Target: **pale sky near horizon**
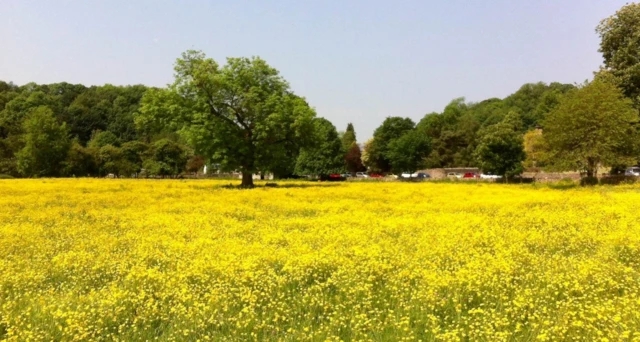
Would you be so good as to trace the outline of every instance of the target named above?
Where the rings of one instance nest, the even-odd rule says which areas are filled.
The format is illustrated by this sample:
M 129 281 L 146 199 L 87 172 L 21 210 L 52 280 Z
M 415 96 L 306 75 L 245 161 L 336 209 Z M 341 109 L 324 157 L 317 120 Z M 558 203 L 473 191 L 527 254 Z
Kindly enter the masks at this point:
M 18 84 L 67 82 L 94 85 L 106 84 L 164 86 L 172 81 L 174 60 L 186 49 L 199 49 L 222 64 L 227 56 L 259 56 L 278 69 L 297 94 L 305 97 L 319 115 L 332 121 L 339 130 L 344 130 L 348 122 L 353 122 L 359 142 L 371 137 L 375 128 L 388 116 L 410 117 L 417 122 L 428 112 L 440 112 L 453 98 L 466 97 L 468 102 L 508 96 L 525 83 L 541 81 L 571 83 L 589 80 L 602 63 L 596 27 L 600 20 L 615 13 L 627 0 L 587 0 L 403 1 L 205 1 L 103 0 L 99 1 L 63 0 L 54 1 L 0 0 L 0 79 Z

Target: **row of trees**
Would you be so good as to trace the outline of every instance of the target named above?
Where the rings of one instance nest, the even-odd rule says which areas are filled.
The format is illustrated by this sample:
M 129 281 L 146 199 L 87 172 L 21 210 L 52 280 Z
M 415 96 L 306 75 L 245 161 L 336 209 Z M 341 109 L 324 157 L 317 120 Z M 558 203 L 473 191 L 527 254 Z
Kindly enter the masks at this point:
M 377 172 L 394 172 L 413 171 L 420 168 L 465 167 L 477 166 L 488 172 L 509 176 L 520 173 L 522 169 L 522 162 L 525 158 L 523 136 L 526 132 L 542 126 L 545 116 L 557 107 L 564 95 L 577 88 L 572 85 L 553 83 L 549 85 L 542 83 L 524 85 L 515 93 L 504 99 L 490 99 L 477 103 L 466 103 L 463 98 L 455 99 L 440 113 L 428 113 L 417 124 L 409 118 L 389 117 L 375 130 L 373 138 L 365 143 L 363 163 L 370 169 Z
M 10 83 L 0 82 L 0 174 L 31 177 L 84 176 L 103 176 L 108 174 L 137 177 L 144 168 L 150 174 L 161 176 L 172 176 L 203 166 L 202 158 L 194 154 L 192 149 L 182 142 L 175 132 L 162 135 L 147 135 L 135 128 L 134 117 L 138 111 L 141 100 L 148 88 L 143 86 L 116 87 L 109 85 L 98 87 L 87 87 L 65 83 L 45 85 L 29 84 L 19 87 Z
M 410 118 L 388 117 L 365 145 L 363 160 L 366 166 L 378 172 L 404 171 L 418 168 L 476 166 L 485 171 L 509 177 L 521 173 L 524 167 L 557 171 L 578 170 L 588 177 L 594 177 L 600 167 L 611 167 L 614 172 L 640 161 L 640 147 L 637 123 L 640 106 L 640 37 L 640 4 L 629 4 L 620 9 L 616 14 L 603 20 L 596 30 L 601 38 L 601 50 L 604 58 L 604 67 L 596 73 L 594 80 L 577 86 L 557 83 L 548 85 L 541 83 L 524 85 L 515 93 L 504 99 L 490 99 L 477 103 L 466 103 L 463 98 L 452 101 L 442 113 L 427 114 L 417 125 Z
M 376 130 L 373 138 L 366 143 L 363 160 L 368 168 L 377 172 L 392 172 L 413 171 L 423 167 L 447 167 L 476 166 L 484 171 L 509 177 L 520 174 L 524 168 L 535 169 L 543 168 L 554 171 L 578 170 L 588 177 L 594 177 L 600 167 L 613 167 L 614 171 L 637 164 L 640 159 L 640 137 L 638 129 L 638 110 L 616 82 L 606 72 L 598 74 L 593 81 L 574 87 L 547 86 L 543 84 L 525 85 L 520 91 L 541 88 L 554 94 L 554 102 L 545 102 L 546 111 L 528 125 L 523 117 L 528 113 L 517 107 L 511 107 L 507 111 L 493 110 L 493 116 L 483 118 L 480 114 L 486 101 L 479 104 L 466 104 L 459 100 L 453 101 L 442 114 L 428 114 L 417 125 L 409 118 L 389 117 Z M 497 108 L 502 108 L 517 93 L 504 100 L 488 100 Z M 533 102 L 533 97 L 524 97 L 523 103 Z M 559 97 L 556 92 L 558 88 L 564 90 Z M 447 126 L 434 124 L 448 121 Z M 456 143 L 464 135 L 464 143 Z
M 176 82 L 167 89 L 149 88 L 142 86 L 119 87 L 115 86 L 88 87 L 63 83 L 46 85 L 28 84 L 20 86 L 0 81 L 0 174 L 29 177 L 88 176 L 139 176 L 144 169 L 144 175 L 169 176 L 199 170 L 206 161 L 219 166 L 222 171 L 239 170 L 243 172 L 243 184 L 250 186 L 253 172 L 272 172 L 278 177 L 287 177 L 296 174 L 310 174 L 323 175 L 348 170 L 355 172 L 363 170 L 353 124 L 342 134 L 326 119 L 318 118 L 303 98 L 292 94 L 287 83 L 261 59 L 233 58 L 222 68 L 199 52 L 189 51 L 176 64 Z
M 85 175 L 137 175 L 143 171 L 153 175 L 172 175 L 199 169 L 206 162 L 219 166 L 221 171 L 242 171 L 242 186 L 252 186 L 254 173 L 272 173 L 277 177 L 306 174 L 324 175 L 346 171 L 403 172 L 421 168 L 479 166 L 485 171 L 510 176 L 520 173 L 524 166 L 566 170 L 580 170 L 592 177 L 602 165 L 618 167 L 637 163 L 639 153 L 636 124 L 640 104 L 640 4 L 629 4 L 597 26 L 605 63 L 592 82 L 577 86 L 557 83 L 526 84 L 507 98 L 468 103 L 462 98 L 455 99 L 440 113 L 427 114 L 417 123 L 408 118 L 388 117 L 361 150 L 352 124 L 340 133 L 330 121 L 319 117 L 303 98 L 295 94 L 277 71 L 260 58 L 229 58 L 223 66 L 198 51 L 187 51 L 175 62 L 175 81 L 167 88 L 148 88 L 142 85 L 122 87 L 111 86 L 89 87 L 64 83 L 46 85 L 28 84 L 20 87 L 0 81 L 0 173 L 27 177 Z

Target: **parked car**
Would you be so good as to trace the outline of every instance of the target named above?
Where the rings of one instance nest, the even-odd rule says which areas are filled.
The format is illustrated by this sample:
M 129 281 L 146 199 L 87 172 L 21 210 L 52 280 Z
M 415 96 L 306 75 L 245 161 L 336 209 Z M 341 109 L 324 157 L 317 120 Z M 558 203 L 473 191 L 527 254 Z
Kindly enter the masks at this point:
M 478 174 L 474 173 L 465 173 L 463 176 L 464 179 L 474 179 L 479 178 Z
M 357 178 L 367 178 L 369 177 L 366 173 L 362 172 L 357 172 L 356 175 Z
M 354 176 L 350 173 L 345 173 L 340 175 L 342 176 L 340 177 L 349 178 Z
M 484 174 L 484 173 L 480 175 L 481 180 L 482 179 L 500 179 L 503 177 L 500 175 L 495 175 L 490 173 Z
M 447 174 L 447 177 L 450 178 L 455 178 L 459 179 L 462 178 L 463 175 L 461 173 L 457 173 L 451 172 Z
M 429 178 L 431 177 L 429 174 L 421 172 L 418 172 L 414 173 L 402 173 L 401 177 L 404 178 L 417 178 L 422 179 Z
M 640 167 L 630 167 L 625 170 L 625 176 L 640 176 Z
M 369 176 L 371 178 L 383 178 L 384 176 L 380 174 L 376 173 L 370 173 Z
M 320 180 L 327 181 L 344 181 L 347 179 L 343 177 L 342 174 L 329 174 L 328 176 L 326 175 L 320 177 Z

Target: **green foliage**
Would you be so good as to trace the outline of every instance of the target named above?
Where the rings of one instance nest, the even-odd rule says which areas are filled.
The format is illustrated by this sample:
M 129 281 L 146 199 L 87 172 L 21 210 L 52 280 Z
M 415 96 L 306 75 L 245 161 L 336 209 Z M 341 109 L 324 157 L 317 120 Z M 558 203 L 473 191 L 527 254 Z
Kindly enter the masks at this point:
M 137 140 L 137 134 L 134 122 L 134 115 L 137 111 L 141 98 L 148 88 L 140 85 L 135 86 L 119 87 L 111 85 L 106 85 L 98 87 L 90 87 L 78 95 L 63 113 L 64 119 L 69 125 L 72 135 L 78 137 L 81 143 L 86 143 L 94 131 L 109 131 L 123 141 Z
M 301 175 L 326 176 L 332 174 L 344 172 L 344 164 L 342 144 L 335 126 L 329 121 L 323 118 L 317 118 L 313 119 L 314 129 L 313 144 L 302 148 L 295 167 L 296 174 Z
M 83 147 L 76 138 L 73 142 L 67 154 L 64 169 L 64 174 L 70 176 L 79 177 L 92 175 L 96 175 L 98 172 L 98 167 L 96 164 L 96 152 L 94 149 Z
M 412 173 L 418 170 L 423 163 L 423 159 L 431 153 L 430 148 L 431 149 L 429 137 L 423 133 L 415 129 L 407 132 L 399 138 L 391 141 L 386 157 L 390 162 L 393 171 L 397 173 L 408 172 Z
M 112 145 L 106 145 L 99 148 L 98 153 L 98 160 L 99 172 L 101 176 L 112 174 L 118 176 L 122 174 L 126 174 L 127 168 L 126 161 L 123 157 L 120 148 Z
M 122 156 L 129 164 L 131 168 L 132 174 L 136 174 L 140 173 L 143 165 L 144 160 L 150 157 L 151 149 L 149 145 L 141 141 L 130 141 L 122 144 L 121 149 Z
M 133 122 L 133 114 L 136 110 L 140 99 L 147 88 L 143 86 L 117 87 L 109 85 L 88 88 L 84 86 L 65 83 L 42 85 L 31 83 L 19 87 L 10 83 L 0 82 L 0 172 L 18 176 L 18 159 L 17 154 L 25 148 L 27 134 L 24 129 L 24 124 L 34 110 L 42 106 L 49 108 L 53 117 L 60 123 L 64 123 L 71 136 L 77 138 L 76 142 L 69 145 L 69 159 L 64 162 L 64 167 L 55 171 L 55 175 L 64 176 L 94 174 L 97 172 L 95 165 L 99 148 L 108 144 L 119 144 L 112 140 L 99 143 L 96 149 L 82 150 L 94 131 L 108 131 L 111 136 L 115 135 L 117 139 L 123 142 L 134 140 L 137 134 Z M 23 172 L 26 162 L 22 153 Z M 88 163 L 83 166 L 77 164 L 82 160 Z M 94 158 L 88 158 L 87 153 L 91 154 Z
M 152 147 L 150 158 L 144 161 L 143 165 L 149 174 L 160 176 L 172 176 L 179 175 L 185 168 L 186 163 L 190 156 L 186 147 L 176 142 L 167 139 L 163 139 L 155 142 Z
M 476 160 L 474 153 L 478 144 L 479 134 L 481 129 L 500 123 L 510 113 L 518 113 L 523 123 L 518 130 L 522 133 L 539 125 L 549 111 L 556 107 L 560 98 L 574 86 L 565 84 L 553 83 L 547 85 L 543 83 L 524 84 L 518 91 L 504 99 L 490 99 L 476 103 L 465 103 L 463 98 L 453 100 L 445 109 L 442 114 L 434 113 L 427 114 L 417 125 L 418 129 L 431 137 L 432 152 L 425 160 L 425 166 L 431 168 L 447 167 L 476 166 Z
M 524 167 L 533 169 L 540 168 L 545 166 L 546 148 L 542 134 L 542 130 L 540 129 L 529 130 L 523 137 L 524 143 L 524 150 L 526 154 L 526 158 L 523 164 Z
M 141 100 L 139 112 L 135 113 L 134 120 L 136 129 L 145 139 L 150 140 L 158 136 L 162 136 L 166 139 L 166 135 L 179 131 L 185 125 L 184 119 L 190 116 L 187 99 L 171 89 L 150 88 L 144 95 Z
M 523 142 L 523 138 L 518 128 L 523 125 L 517 114 L 511 113 L 500 123 L 482 129 L 479 133 L 480 138 L 474 154 L 477 160 L 477 165 L 486 173 L 491 173 L 505 176 L 506 179 L 519 174 L 522 172 L 522 162 L 525 158 Z
M 342 148 L 344 153 L 344 166 L 347 171 L 353 173 L 365 170 L 365 169 L 362 163 L 360 147 L 357 143 L 354 127 L 352 123 L 348 123 L 347 127 L 344 133 L 341 137 L 342 144 Z
M 549 150 L 548 158 L 552 168 L 562 170 L 579 170 L 583 172 L 589 177 L 596 176 L 598 166 L 607 166 L 623 164 L 630 165 L 636 162 L 638 147 L 638 133 L 635 125 L 639 120 L 630 100 L 625 98 L 621 90 L 611 83 L 597 79 L 592 82 L 584 85 L 580 88 L 567 94 L 556 109 L 548 115 L 544 123 L 543 137 Z
M 120 146 L 120 141 L 115 134 L 109 131 L 95 131 L 92 135 L 91 139 L 86 146 L 93 148 L 101 148 L 107 145 Z
M 341 138 L 343 150 L 346 152 L 347 151 L 351 148 L 352 144 L 357 143 L 356 136 L 353 124 L 352 123 L 348 123 L 347 128 Z
M 70 141 L 65 123 L 60 124 L 55 118 L 51 109 L 45 106 L 40 106 L 33 110 L 23 124 L 25 147 L 17 153 L 17 166 L 18 170 L 22 175 L 30 177 L 47 177 L 58 176 L 62 174 L 63 165 L 70 145 Z
M 607 71 L 611 72 L 615 79 L 617 84 L 623 89 L 625 96 L 635 101 L 636 106 L 640 106 L 640 3 L 631 3 L 624 6 L 613 15 L 601 21 L 596 30 L 601 39 L 600 47 L 599 51 L 603 53 L 604 63 Z
M 368 147 L 368 165 L 372 171 L 383 172 L 389 172 L 391 169 L 391 163 L 387 156 L 389 152 L 389 147 L 392 141 L 399 138 L 407 132 L 411 131 L 415 127 L 415 123 L 410 118 L 394 117 L 387 117 L 381 125 L 374 131 L 373 140 Z
M 209 160 L 220 164 L 223 170 L 240 169 L 243 173 L 243 186 L 252 186 L 251 173 L 270 171 L 289 154 L 292 147 L 304 145 L 310 135 L 314 113 L 305 100 L 292 94 L 287 83 L 277 71 L 260 58 L 227 58 L 227 64 L 221 67 L 212 59 L 197 51 L 187 51 L 175 63 L 175 82 L 168 90 L 150 93 L 144 103 L 136 120 L 140 126 L 150 122 L 153 131 L 162 124 L 178 129 L 197 151 Z

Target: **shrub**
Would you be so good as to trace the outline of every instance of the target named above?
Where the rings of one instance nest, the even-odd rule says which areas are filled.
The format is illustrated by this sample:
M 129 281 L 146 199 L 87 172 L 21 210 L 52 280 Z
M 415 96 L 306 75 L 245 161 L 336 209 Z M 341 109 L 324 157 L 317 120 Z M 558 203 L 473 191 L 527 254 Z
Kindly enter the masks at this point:
M 636 182 L 637 178 L 633 176 L 618 175 L 614 175 L 612 176 L 602 177 L 599 183 L 602 185 L 611 185 L 628 184 L 632 184 Z

